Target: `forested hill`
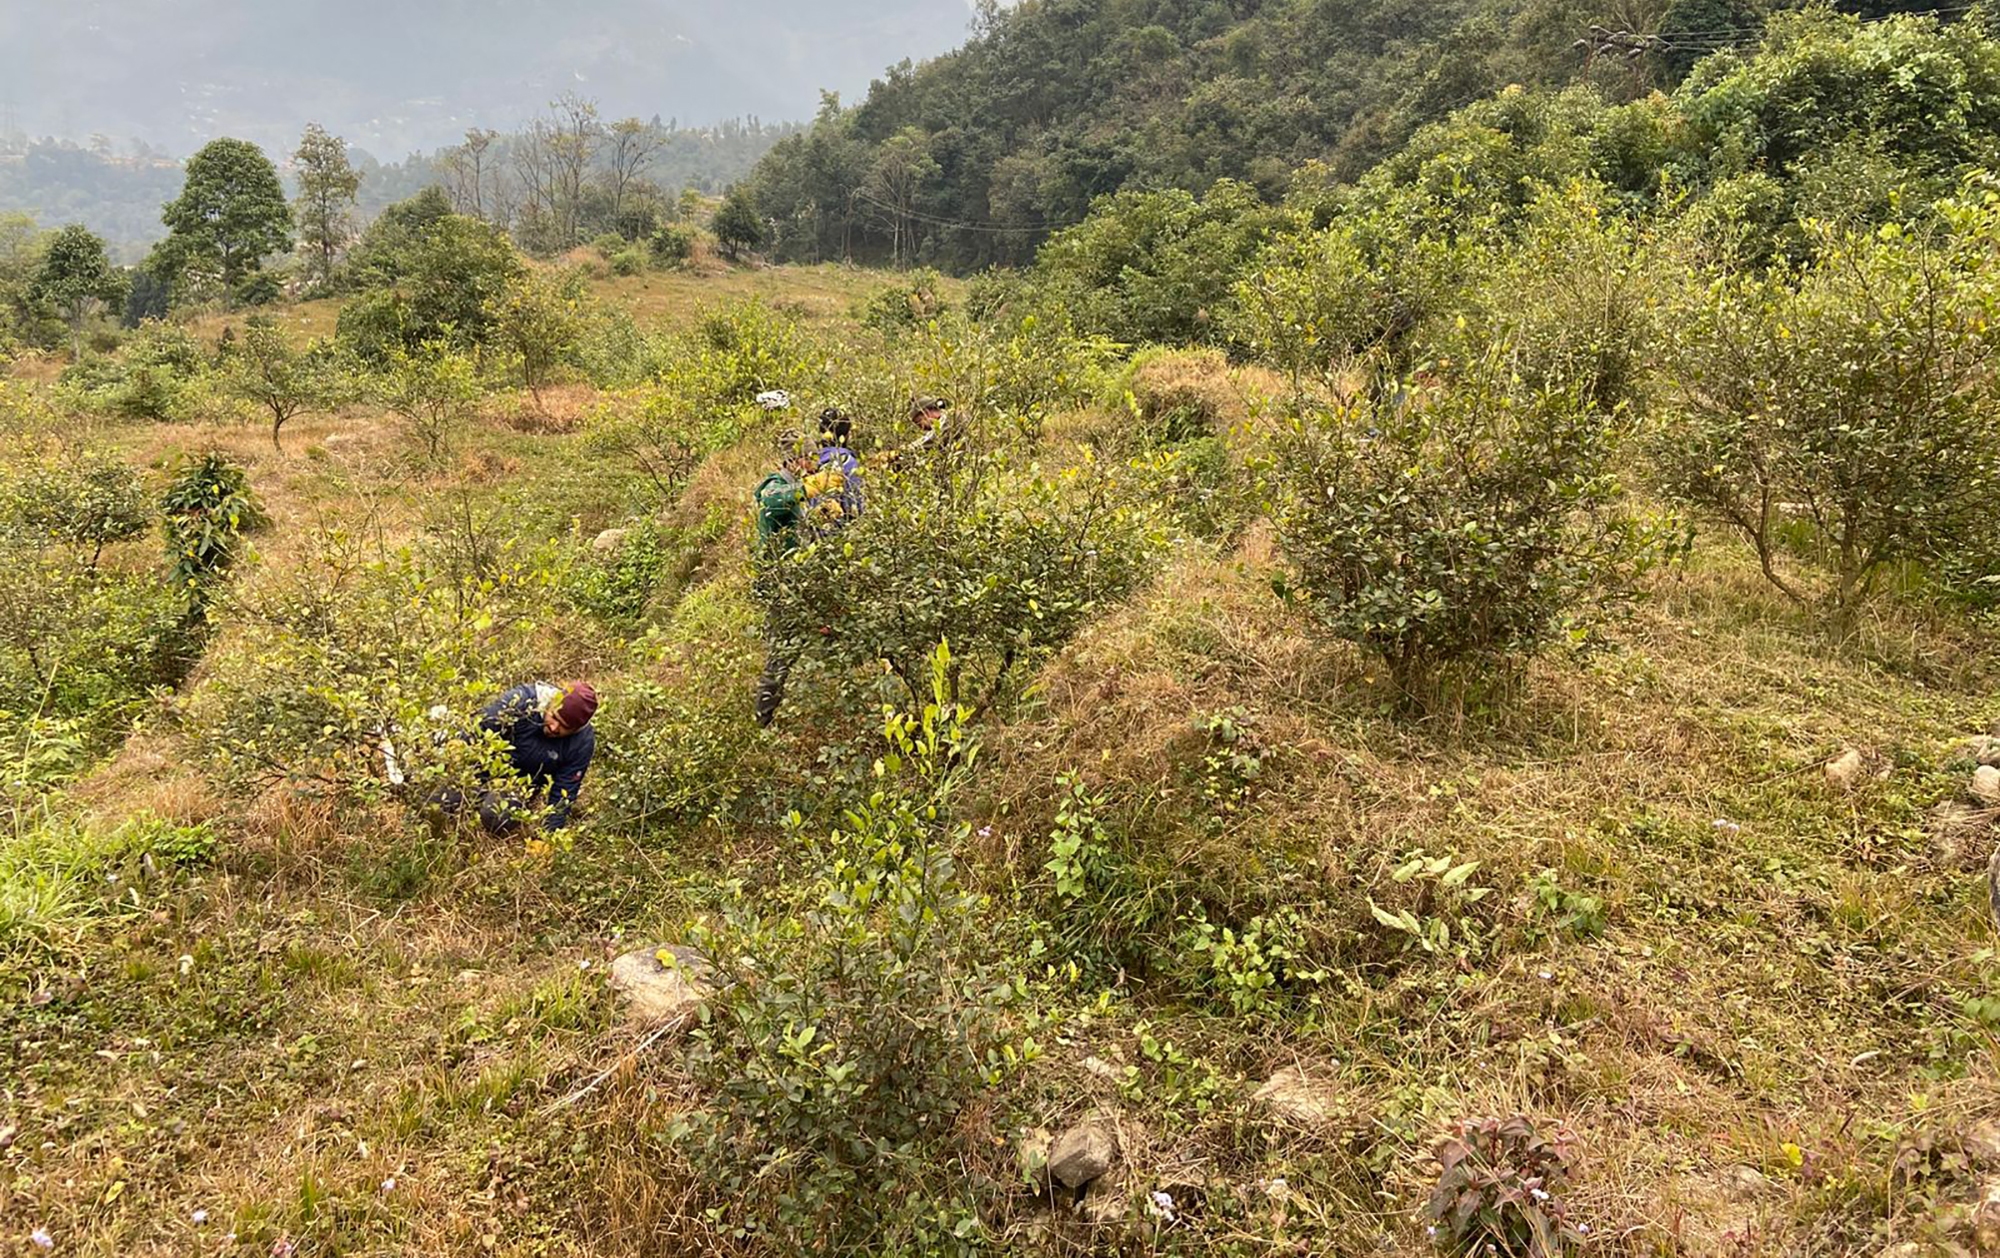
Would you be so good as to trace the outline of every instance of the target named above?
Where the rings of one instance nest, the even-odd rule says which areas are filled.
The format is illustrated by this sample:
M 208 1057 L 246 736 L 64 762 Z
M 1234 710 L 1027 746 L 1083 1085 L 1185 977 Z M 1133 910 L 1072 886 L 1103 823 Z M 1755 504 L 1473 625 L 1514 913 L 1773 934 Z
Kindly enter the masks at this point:
M 827 104 L 811 131 L 775 146 L 753 176 L 757 208 L 777 227 L 776 251 L 787 259 L 846 258 L 925 263 L 958 269 L 1027 261 L 1051 228 L 1081 220 L 1093 198 L 1128 187 L 1204 190 L 1220 177 L 1246 181 L 1269 199 L 1281 193 L 1301 164 L 1323 161 L 1341 178 L 1358 174 L 1400 147 L 1418 128 L 1503 87 L 1590 81 L 1612 101 L 1670 87 L 1702 53 L 1755 40 L 1772 6 L 1763 0 L 1675 0 L 1647 6 L 1608 5 L 1599 0 L 1025 0 L 1009 9 L 986 4 L 971 41 L 952 54 L 891 69 L 856 107 Z M 1679 35 L 1669 48 L 1598 55 L 1577 45 L 1593 28 Z

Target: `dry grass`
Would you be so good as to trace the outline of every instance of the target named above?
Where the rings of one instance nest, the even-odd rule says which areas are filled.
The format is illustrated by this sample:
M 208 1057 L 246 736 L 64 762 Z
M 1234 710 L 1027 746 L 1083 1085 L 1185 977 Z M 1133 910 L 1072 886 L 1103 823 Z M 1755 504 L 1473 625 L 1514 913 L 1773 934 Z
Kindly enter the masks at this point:
M 1209 902 L 1292 900 L 1353 957 L 1370 990 L 1327 1025 L 1299 1027 L 1283 1051 L 1326 1057 L 1371 1112 L 1402 1114 L 1375 1134 L 1391 1148 L 1396 1252 L 1426 1251 L 1408 1218 L 1428 1187 L 1424 1142 L 1449 1117 L 1522 1111 L 1577 1133 L 1576 1210 L 1616 1253 L 1844 1253 L 1869 1226 L 1866 1199 L 1909 1132 L 1954 1129 L 2000 1106 L 2000 1054 L 1957 1004 L 1992 981 L 1991 936 L 1972 877 L 1927 862 L 1924 815 L 1958 785 L 1938 772 L 1952 743 L 1992 719 L 1993 674 L 1955 625 L 1889 617 L 1844 650 L 1827 646 L 1725 549 L 1668 578 L 1604 657 L 1538 664 L 1495 711 L 1473 705 L 1420 722 L 1385 722 L 1363 657 L 1315 641 L 1268 596 L 1269 558 L 1258 537 L 1237 556 L 1183 552 L 1140 599 L 1097 623 L 1043 673 L 1036 713 L 1004 731 L 993 815 L 1029 832 L 1047 824 L 1050 781 L 1076 768 L 1108 792 L 1113 826 L 1152 846 Z M 1444 968 L 1371 926 L 1368 902 L 1403 903 L 1389 872 L 1413 849 L 1482 862 L 1475 882 L 1493 887 L 1499 929 L 1484 948 Z M 1195 720 L 1225 710 L 1255 730 L 1267 759 L 1249 811 L 1217 829 L 1195 797 L 1208 745 Z M 1603 904 L 1602 936 L 1520 932 L 1538 913 L 1525 887 L 1542 870 Z M 1849 744 L 1876 752 L 1889 774 L 1853 798 L 1828 792 L 1818 767 Z M 1256 1073 L 1279 1062 L 1241 1040 L 1246 1028 L 1213 1021 L 1188 1038 Z M 1769 1175 L 1769 1191 L 1733 1197 L 1720 1185 L 1735 1163 Z M 1288 891 L 1267 880 L 1304 859 L 1311 876 Z M 1805 1174 L 1785 1161 L 1784 1144 L 1806 1150 Z
M 1131 967 L 1058 954 L 1020 963 L 1048 1012 L 1041 1063 L 967 1105 L 954 1138 L 965 1162 L 1007 1183 L 1014 1129 L 1114 1111 L 1138 1191 L 1169 1190 L 1194 1221 L 1159 1240 L 1162 1253 L 1431 1253 L 1413 1210 L 1430 1185 L 1429 1143 L 1456 1117 L 1521 1111 L 1577 1140 L 1572 1207 L 1606 1255 L 1870 1253 L 1968 1190 L 1964 1177 L 1892 1178 L 1898 1148 L 2000 1111 L 2000 1058 L 1968 1002 L 2000 981 L 1971 852 L 1934 850 L 1928 816 L 1959 784 L 1941 768 L 1950 745 L 2000 716 L 1990 641 L 1948 614 L 1883 607 L 1851 643 L 1828 645 L 1723 544 L 1663 576 L 1602 655 L 1541 660 L 1519 678 L 1484 678 L 1425 720 L 1395 716 L 1366 656 L 1321 638 L 1274 596 L 1267 529 L 1225 550 L 1191 543 L 1036 674 L 1034 691 L 993 727 L 968 801 L 980 825 L 971 877 L 996 896 L 995 938 L 1037 913 L 1053 936 L 1100 912 L 1084 939 L 1121 945 Z M 46 1226 L 71 1254 L 299 1253 L 610 1254 L 756 1252 L 700 1213 L 710 1197 L 663 1135 L 695 1097 L 669 1048 L 627 1066 L 587 1102 L 552 1116 L 545 1107 L 632 1047 L 599 983 L 604 960 L 701 909 L 725 876 L 757 883 L 798 874 L 792 841 L 763 821 L 686 828 L 663 850 L 605 832 L 547 858 L 465 834 L 434 845 L 392 813 L 364 814 L 303 793 L 224 797 L 167 724 L 131 740 L 72 794 L 101 825 L 143 812 L 227 834 L 217 867 L 129 889 L 82 944 L 0 964 L 0 1129 L 0 1233 Z M 413 471 L 388 418 L 368 408 L 297 420 L 278 455 L 258 428 L 221 413 L 192 426 L 106 426 L 101 435 L 150 466 L 213 446 L 245 461 L 279 526 L 258 541 L 267 568 L 288 570 L 314 523 L 368 518 L 389 541 L 412 535 L 428 502 L 462 492 L 483 503 L 559 484 L 584 536 L 623 510 L 624 472 L 598 466 L 572 429 L 594 394 L 545 390 L 546 424 L 500 408 L 479 420 L 451 469 Z M 607 280 L 599 289 L 649 321 L 680 318 L 717 297 L 760 294 L 831 322 L 882 280 L 833 267 Z M 1323 979 L 1297 982 L 1284 1004 L 1239 1015 L 1184 941 L 1195 911 L 1237 928 L 1290 911 Z M 1042 872 L 1059 773 L 1103 793 L 1100 818 L 1145 882 L 1110 904 L 1057 901 Z M 732 528 L 696 560 L 692 588 L 710 600 L 740 593 L 743 507 L 769 452 L 749 440 L 706 461 L 667 518 L 690 526 L 721 510 Z M 1241 428 L 1276 382 L 1203 355 L 1164 355 L 1133 372 L 1143 406 L 1191 396 L 1215 429 Z M 742 692 L 746 634 L 621 661 L 609 680 Z M 1084 1255 L 1103 1242 L 1025 1189 L 1005 1196 L 992 1222 L 1014 1251 Z M 1271 1071 L 1304 1063 L 1327 1083 L 1341 1111 L 1327 1126 L 1275 1123 L 1249 1098 Z M 1244 728 L 1261 770 L 1230 810 L 1215 804 L 1214 716 Z M 1466 906 L 1395 873 L 1417 851 L 1481 863 L 1470 883 L 1491 893 Z M 813 730 L 762 741 L 744 772 L 820 772 Z M 1431 953 L 1379 923 L 1370 903 L 1450 920 L 1453 942 Z M 1092 410 L 1050 420 L 1051 448 L 1117 437 L 1125 418 Z M 1848 745 L 1885 771 L 1850 795 L 1828 791 L 1819 766 Z M 1573 925 L 1538 898 L 1543 884 L 1594 902 L 1601 929 Z M 1725 1178 L 1739 1164 L 1770 1180 L 1747 1194 Z M 1077 958 L 1076 983 L 1042 972 Z M 296 325 L 331 327 L 330 304 Z

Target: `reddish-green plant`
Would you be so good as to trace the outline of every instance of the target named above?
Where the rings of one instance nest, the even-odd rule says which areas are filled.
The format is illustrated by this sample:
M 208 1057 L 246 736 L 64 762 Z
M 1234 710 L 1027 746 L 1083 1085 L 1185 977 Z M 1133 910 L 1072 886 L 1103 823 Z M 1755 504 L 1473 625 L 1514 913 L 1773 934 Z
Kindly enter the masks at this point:
M 1495 1252 L 1520 1258 L 1555 1258 L 1570 1253 L 1583 1237 L 1582 1229 L 1569 1223 L 1560 1194 L 1566 1186 L 1570 1161 L 1567 1132 L 1560 1129 L 1552 1139 L 1542 1137 L 1528 1118 L 1518 1115 L 1506 1119 L 1490 1118 L 1462 1121 L 1434 1151 L 1442 1170 L 1425 1212 L 1438 1247 L 1455 1254 Z

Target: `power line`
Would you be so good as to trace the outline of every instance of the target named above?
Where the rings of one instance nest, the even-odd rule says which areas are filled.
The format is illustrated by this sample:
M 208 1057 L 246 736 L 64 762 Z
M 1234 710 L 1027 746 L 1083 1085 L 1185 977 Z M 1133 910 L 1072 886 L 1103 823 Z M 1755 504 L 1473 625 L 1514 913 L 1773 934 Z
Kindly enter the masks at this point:
M 857 198 L 893 214 L 929 225 L 969 231 L 982 231 L 996 233 L 1054 231 L 1076 225 L 1079 220 L 1012 225 L 993 223 L 981 223 L 948 219 L 912 210 L 905 210 L 873 197 L 857 189 L 853 195 Z

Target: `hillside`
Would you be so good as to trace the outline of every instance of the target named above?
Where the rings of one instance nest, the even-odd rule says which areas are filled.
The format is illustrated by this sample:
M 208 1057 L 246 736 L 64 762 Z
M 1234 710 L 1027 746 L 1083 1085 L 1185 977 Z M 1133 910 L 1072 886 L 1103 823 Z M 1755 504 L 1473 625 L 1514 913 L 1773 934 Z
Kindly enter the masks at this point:
M 1299 167 L 1321 163 L 1338 179 L 1352 179 L 1401 147 L 1419 128 L 1506 86 L 1588 85 L 1613 102 L 1671 89 L 1697 59 L 1722 48 L 1754 46 L 1767 13 L 1791 7 L 1752 0 L 1681 0 L 1628 13 L 1558 0 L 1442 0 L 1413 4 L 1304 0 L 1031 0 L 988 10 L 973 39 L 950 54 L 893 68 L 857 105 L 822 112 L 812 133 L 782 143 L 759 167 L 754 182 L 759 208 L 777 224 L 780 255 L 805 260 L 856 258 L 969 269 L 1026 263 L 1051 230 L 1081 221 L 1095 198 L 1125 189 L 1205 191 L 1219 178 L 1246 182 L 1268 201 L 1283 197 Z M 1667 38 L 1646 52 L 1629 39 L 1597 56 L 1586 46 L 1592 29 Z M 1875 17 L 1904 6 L 1870 5 L 1858 10 Z
M 722 214 L 542 260 L 435 194 L 400 204 L 339 259 L 332 297 L 245 307 L 213 289 L 130 331 L 88 303 L 30 299 L 52 336 L 6 349 L 0 417 L 0 1233 L 24 1252 L 104 1256 L 1166 1255 L 1961 1258 L 2000 1247 L 2000 591 L 2000 181 L 2000 42 L 1976 24 L 1809 15 L 1778 20 L 1755 49 L 1702 62 L 1671 96 L 1512 87 L 1448 113 L 1348 182 L 1302 167 L 1279 202 L 1244 184 L 1118 193 L 1018 273 L 977 277 L 764 263 Z

